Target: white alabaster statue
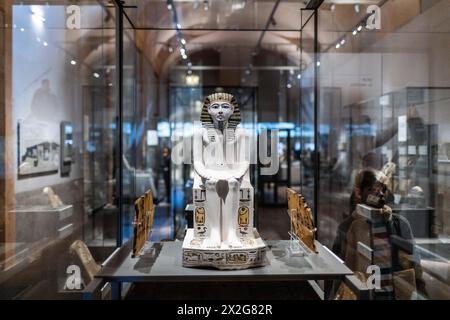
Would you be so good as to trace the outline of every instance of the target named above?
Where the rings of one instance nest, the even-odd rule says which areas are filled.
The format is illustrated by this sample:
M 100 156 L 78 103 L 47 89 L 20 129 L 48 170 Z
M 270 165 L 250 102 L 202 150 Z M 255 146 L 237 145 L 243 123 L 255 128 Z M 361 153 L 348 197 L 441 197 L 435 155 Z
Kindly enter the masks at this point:
M 203 128 L 195 133 L 194 142 L 194 162 L 195 178 L 199 184 L 204 186 L 206 190 L 206 202 L 205 209 L 207 215 L 205 224 L 209 231 L 204 241 L 205 247 L 220 247 L 222 242 L 231 247 L 243 247 L 238 235 L 238 220 L 239 192 L 242 179 L 249 183 L 249 159 L 246 155 L 245 149 L 249 147 L 245 140 L 247 138 L 245 130 L 236 127 L 240 121 L 240 113 L 236 102 L 230 94 L 219 93 L 208 97 L 202 115 Z
M 203 256 L 207 251 L 198 252 L 192 251 L 188 254 L 184 253 L 184 265 L 212 265 L 220 268 L 247 267 L 254 265 L 261 264 L 261 252 L 256 248 L 266 248 L 253 226 L 253 188 L 250 182 L 249 172 L 250 162 L 250 138 L 244 129 L 238 127 L 241 118 L 238 104 L 232 95 L 224 93 L 215 93 L 205 99 L 201 115 L 202 127 L 194 133 L 193 149 L 194 167 L 194 184 L 193 189 L 194 211 L 194 231 L 188 231 L 183 247 L 185 249 L 195 249 L 210 250 L 210 253 L 215 254 L 214 258 Z M 221 250 L 232 250 L 234 249 L 252 249 L 253 253 L 249 255 L 242 251 L 236 256 L 231 257 L 234 253 L 230 251 L 220 254 Z M 211 263 L 201 263 L 196 260 L 203 261 L 207 260 Z

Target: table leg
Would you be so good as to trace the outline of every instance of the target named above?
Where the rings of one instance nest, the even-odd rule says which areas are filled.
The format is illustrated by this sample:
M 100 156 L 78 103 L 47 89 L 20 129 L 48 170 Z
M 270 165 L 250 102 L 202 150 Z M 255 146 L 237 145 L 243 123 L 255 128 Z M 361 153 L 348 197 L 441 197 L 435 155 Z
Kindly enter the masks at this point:
M 120 300 L 121 298 L 121 287 L 122 283 L 117 281 L 113 281 L 112 283 L 111 281 L 111 299 L 114 300 Z

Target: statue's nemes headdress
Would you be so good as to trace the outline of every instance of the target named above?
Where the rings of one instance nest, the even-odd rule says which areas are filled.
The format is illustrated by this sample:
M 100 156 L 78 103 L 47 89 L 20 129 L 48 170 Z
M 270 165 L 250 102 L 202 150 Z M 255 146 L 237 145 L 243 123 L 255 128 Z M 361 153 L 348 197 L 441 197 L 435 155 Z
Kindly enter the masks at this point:
M 233 129 L 233 132 L 241 121 L 241 116 L 239 106 L 234 96 L 230 94 L 226 93 L 215 93 L 210 95 L 205 98 L 202 110 L 201 117 L 201 121 L 203 126 L 208 129 L 214 128 L 213 121 L 208 111 L 208 107 L 215 102 L 228 102 L 234 107 L 234 111 L 228 121 L 228 129 Z

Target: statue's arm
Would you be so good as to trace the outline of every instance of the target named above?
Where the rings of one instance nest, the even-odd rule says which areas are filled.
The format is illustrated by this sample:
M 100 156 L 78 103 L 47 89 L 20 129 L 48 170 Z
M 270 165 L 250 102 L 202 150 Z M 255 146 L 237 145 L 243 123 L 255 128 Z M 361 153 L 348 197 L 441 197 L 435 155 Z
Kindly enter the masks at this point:
M 201 177 L 205 179 L 209 179 L 210 175 L 204 164 L 203 157 L 203 137 L 204 129 L 201 129 L 194 132 L 193 150 L 194 168 L 195 172 Z
M 241 129 L 237 131 L 238 153 L 238 166 L 236 172 L 234 176 L 236 179 L 240 179 L 246 174 L 249 169 L 250 163 L 250 138 L 245 129 Z

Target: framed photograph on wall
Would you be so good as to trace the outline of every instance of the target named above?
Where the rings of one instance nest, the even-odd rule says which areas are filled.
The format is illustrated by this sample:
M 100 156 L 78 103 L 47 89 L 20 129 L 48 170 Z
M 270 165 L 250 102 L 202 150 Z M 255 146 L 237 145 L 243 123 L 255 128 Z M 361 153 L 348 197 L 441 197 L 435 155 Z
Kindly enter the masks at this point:
M 60 156 L 61 160 L 61 177 L 69 176 L 71 171 L 71 166 L 73 162 L 73 126 L 71 122 L 61 122 L 60 130 L 61 136 L 61 152 Z
M 48 129 L 38 124 L 29 124 L 19 121 L 17 125 L 18 147 L 18 178 L 20 179 L 43 175 L 55 174 L 59 171 L 60 146 L 52 136 L 48 134 Z

